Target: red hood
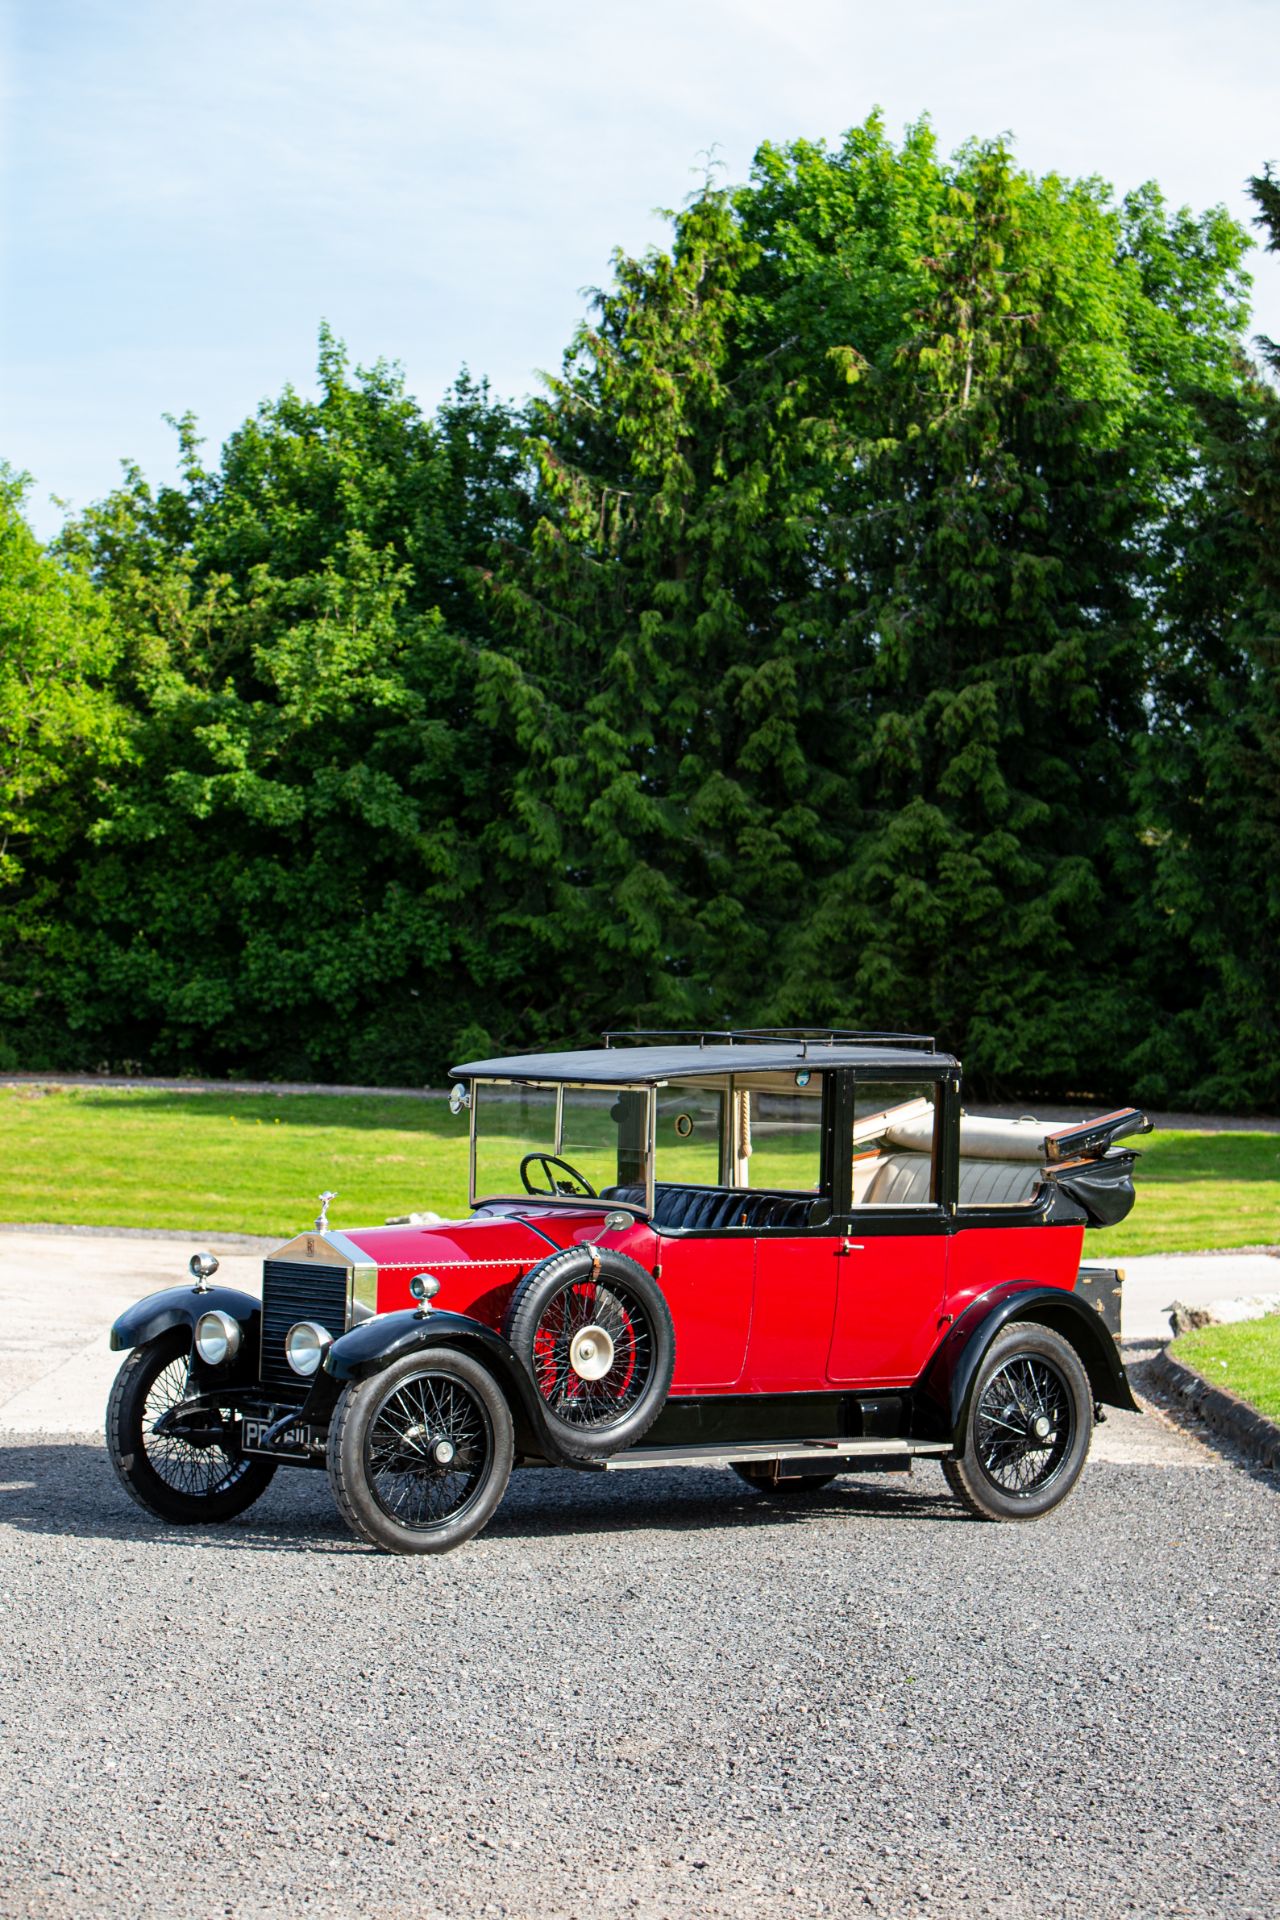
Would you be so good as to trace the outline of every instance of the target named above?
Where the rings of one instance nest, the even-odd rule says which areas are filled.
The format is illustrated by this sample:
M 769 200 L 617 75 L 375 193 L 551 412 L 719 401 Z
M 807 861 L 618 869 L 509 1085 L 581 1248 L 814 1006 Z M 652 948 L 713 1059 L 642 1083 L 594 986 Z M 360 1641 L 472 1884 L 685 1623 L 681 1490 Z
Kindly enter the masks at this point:
M 381 1268 L 432 1268 L 434 1263 L 504 1259 L 517 1266 L 542 1258 L 554 1249 L 604 1235 L 604 1209 L 570 1209 L 530 1205 L 514 1205 L 500 1213 L 481 1213 L 460 1221 L 449 1221 L 430 1226 L 402 1225 L 345 1230 L 345 1237 Z
M 604 1228 L 604 1210 L 541 1206 L 532 1201 L 433 1226 L 391 1226 L 344 1231 L 344 1237 L 378 1267 L 377 1310 L 383 1312 L 413 1305 L 407 1281 L 420 1270 L 432 1273 L 441 1283 L 435 1306 L 473 1314 L 491 1324 L 500 1325 L 505 1302 L 514 1286 L 531 1267 L 557 1249 L 588 1241 L 623 1246 L 648 1229 L 639 1221 L 623 1232 L 610 1232 Z

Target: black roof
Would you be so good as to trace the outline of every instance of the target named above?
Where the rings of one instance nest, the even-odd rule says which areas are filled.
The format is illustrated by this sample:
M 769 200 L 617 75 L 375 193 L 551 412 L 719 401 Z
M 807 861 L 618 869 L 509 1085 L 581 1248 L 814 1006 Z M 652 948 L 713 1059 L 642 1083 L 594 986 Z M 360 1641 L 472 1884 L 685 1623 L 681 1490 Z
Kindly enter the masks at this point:
M 748 1041 L 727 1044 L 641 1045 L 523 1055 L 464 1063 L 449 1070 L 453 1078 L 592 1083 L 623 1085 L 727 1074 L 840 1067 L 899 1070 L 913 1078 L 957 1069 L 956 1057 L 917 1046 L 795 1039 Z

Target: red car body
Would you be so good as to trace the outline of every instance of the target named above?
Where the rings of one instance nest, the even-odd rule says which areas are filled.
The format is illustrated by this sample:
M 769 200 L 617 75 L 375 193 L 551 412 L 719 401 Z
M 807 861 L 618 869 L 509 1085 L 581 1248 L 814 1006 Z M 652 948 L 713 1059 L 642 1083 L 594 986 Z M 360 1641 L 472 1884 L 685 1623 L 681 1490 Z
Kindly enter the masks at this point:
M 1079 1272 L 1085 1225 L 963 1225 L 946 1237 L 900 1231 L 876 1235 L 854 1251 L 847 1235 L 736 1239 L 714 1234 L 666 1239 L 640 1218 L 621 1231 L 605 1226 L 606 1208 L 547 1206 L 510 1200 L 493 1202 L 466 1220 L 429 1227 L 395 1226 L 350 1230 L 344 1237 L 376 1267 L 376 1313 L 415 1309 L 409 1281 L 425 1269 L 441 1281 L 433 1307 L 470 1317 L 500 1333 L 514 1287 L 555 1247 L 612 1247 L 658 1273 L 676 1325 L 676 1360 L 670 1395 L 821 1392 L 854 1383 L 871 1388 L 914 1383 L 948 1326 L 977 1299 L 1003 1283 L 1033 1283 L 1073 1292 Z
M 964 1114 L 959 1063 L 926 1037 L 825 1032 L 623 1036 L 595 1050 L 473 1062 L 455 1069 L 454 1113 L 470 1112 L 471 1214 L 342 1231 L 325 1217 L 266 1259 L 262 1302 L 207 1283 L 144 1300 L 116 1323 L 112 1343 L 131 1352 L 108 1424 L 118 1468 L 137 1499 L 172 1518 L 182 1490 L 155 1486 L 127 1461 L 147 1458 L 146 1365 L 186 1368 L 152 1425 L 154 1458 L 224 1462 L 214 1495 L 231 1511 L 279 1464 L 327 1466 L 341 1509 L 361 1536 L 397 1551 L 441 1551 L 483 1526 L 514 1463 L 604 1469 L 727 1462 L 756 1486 L 817 1485 L 840 1471 L 900 1470 L 922 1455 L 941 1459 L 956 1494 L 989 1518 L 1036 1517 L 1075 1484 L 1102 1404 L 1134 1406 L 1119 1356 L 1119 1270 L 1080 1264 L 1086 1230 L 1122 1218 L 1133 1202 L 1133 1153 L 1117 1142 L 1150 1124 L 1132 1108 L 1063 1129 Z

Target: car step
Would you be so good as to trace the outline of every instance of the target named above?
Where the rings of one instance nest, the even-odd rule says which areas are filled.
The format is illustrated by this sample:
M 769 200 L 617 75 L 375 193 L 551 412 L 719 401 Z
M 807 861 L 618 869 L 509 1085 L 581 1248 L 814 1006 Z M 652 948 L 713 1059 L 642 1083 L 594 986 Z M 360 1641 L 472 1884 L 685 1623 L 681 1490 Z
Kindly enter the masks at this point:
M 610 1471 L 682 1466 L 722 1467 L 741 1463 L 804 1459 L 817 1466 L 832 1459 L 883 1458 L 907 1456 L 944 1456 L 954 1451 L 947 1442 L 862 1437 L 850 1439 L 821 1439 L 776 1441 L 764 1443 L 722 1443 L 648 1448 L 636 1447 L 611 1457 L 602 1464 Z

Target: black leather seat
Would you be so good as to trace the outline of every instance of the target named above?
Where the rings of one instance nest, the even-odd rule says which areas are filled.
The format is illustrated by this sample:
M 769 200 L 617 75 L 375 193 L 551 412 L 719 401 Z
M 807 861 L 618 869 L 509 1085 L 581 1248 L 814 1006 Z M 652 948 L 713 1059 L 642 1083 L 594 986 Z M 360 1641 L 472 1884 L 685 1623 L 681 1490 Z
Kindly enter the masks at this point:
M 653 1223 L 660 1228 L 688 1231 L 713 1231 L 736 1227 L 751 1229 L 797 1229 L 804 1226 L 814 1199 L 808 1196 L 660 1183 L 655 1186 Z M 644 1189 L 638 1185 L 603 1190 L 600 1197 L 644 1205 Z

